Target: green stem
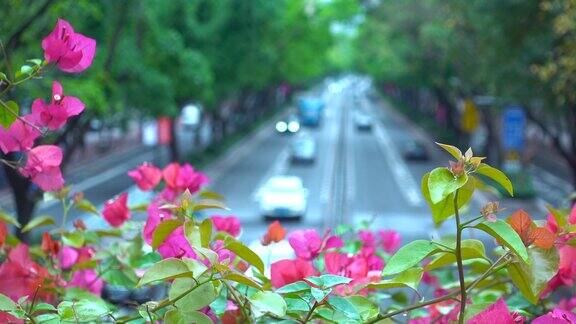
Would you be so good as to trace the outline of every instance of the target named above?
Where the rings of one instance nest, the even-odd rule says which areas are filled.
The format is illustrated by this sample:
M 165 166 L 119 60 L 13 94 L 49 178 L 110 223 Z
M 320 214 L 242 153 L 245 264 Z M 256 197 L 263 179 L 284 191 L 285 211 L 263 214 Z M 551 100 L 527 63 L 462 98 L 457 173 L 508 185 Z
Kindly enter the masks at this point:
M 181 299 L 202 285 L 212 281 L 215 280 L 211 278 L 211 279 L 208 280 L 200 283 L 200 284 L 193 287 L 185 291 L 181 294 L 179 295 L 175 298 L 171 300 L 167 298 L 159 302 L 155 307 L 149 310 L 153 313 L 164 308 L 174 304 Z M 126 323 L 137 320 L 141 318 L 141 316 L 137 315 L 139 316 L 135 316 L 124 319 L 120 318 L 117 321 L 117 323 Z
M 247 322 L 251 319 L 250 318 L 246 310 L 245 303 L 241 303 L 239 297 L 235 294 L 235 290 L 226 280 L 222 280 L 222 281 L 227 288 L 231 295 L 233 300 L 236 302 L 242 313 Z
M 462 227 L 460 221 L 460 217 L 458 207 L 458 198 L 459 190 L 456 190 L 454 197 L 454 206 L 456 225 L 457 232 L 456 233 L 456 245 L 455 254 L 457 263 L 459 280 L 460 286 L 460 305 L 459 324 L 463 324 L 467 298 L 466 285 L 465 283 L 464 270 L 461 245 L 462 241 Z
M 483 216 L 479 216 L 477 217 L 472 219 L 465 222 L 461 224 L 462 228 L 464 228 L 468 226 L 470 224 L 482 218 L 483 218 Z
M 16 118 L 20 120 L 24 123 L 38 131 L 41 134 L 43 134 L 42 130 L 37 126 L 31 123 L 25 119 L 21 117 L 9 107 L 7 105 L 4 101 L 0 99 L 0 105 L 2 105 L 2 107 L 12 115 L 16 117 Z
M 379 314 L 376 318 L 366 323 L 371 324 L 376 323 L 384 319 L 388 318 L 404 313 L 420 308 L 442 302 L 447 300 L 454 299 L 456 296 L 461 295 L 461 291 L 459 290 L 437 298 L 415 304 L 383 315 Z M 502 256 L 493 263 L 482 275 L 467 286 L 466 289 L 467 291 L 471 291 L 476 285 L 486 278 L 494 273 L 498 272 L 506 263 L 504 263 L 500 266 L 496 267 L 496 265 L 508 255 L 508 254 Z
M 315 301 L 313 305 L 302 322 L 303 324 L 308 323 L 308 322 L 313 314 L 313 313 L 315 310 L 319 305 L 317 301 Z

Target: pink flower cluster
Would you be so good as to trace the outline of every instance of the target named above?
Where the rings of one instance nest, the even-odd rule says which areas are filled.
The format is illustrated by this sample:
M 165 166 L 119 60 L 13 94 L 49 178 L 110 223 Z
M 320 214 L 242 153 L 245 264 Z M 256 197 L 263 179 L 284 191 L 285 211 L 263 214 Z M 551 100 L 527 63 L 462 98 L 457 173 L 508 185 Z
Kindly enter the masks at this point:
M 323 264 L 324 272 L 347 277 L 353 279 L 349 284 L 337 286 L 335 292 L 342 295 L 357 293 L 366 293 L 360 287 L 372 281 L 380 280 L 380 273 L 384 266 L 384 259 L 378 255 L 379 251 L 383 251 L 387 253 L 393 253 L 400 245 L 400 235 L 394 231 L 382 231 L 375 233 L 366 230 L 358 232 L 358 238 L 362 248 L 355 254 L 343 252 L 344 243 L 340 237 L 325 234 L 322 238 L 314 228 L 306 230 L 296 230 L 289 235 L 288 241 L 294 251 L 297 258 L 293 260 L 282 260 L 271 264 L 271 277 L 272 285 L 277 288 L 303 279 L 307 277 L 319 274 Z M 314 263 L 321 257 L 323 262 Z
M 562 286 L 573 287 L 576 281 L 576 247 L 573 246 L 567 243 L 576 237 L 576 233 L 565 233 L 558 225 L 555 218 L 551 215 L 548 215 L 546 227 L 554 233 L 559 235 L 556 244 L 560 256 L 559 269 L 555 276 L 549 281 L 548 286 L 542 295 L 546 295 L 551 292 Z M 567 218 L 568 227 L 576 225 L 576 203 L 572 208 Z
M 52 95 L 48 103 L 41 99 L 34 100 L 31 107 L 31 113 L 20 117 L 7 128 L 0 127 L 0 150 L 6 154 L 13 152 L 25 152 L 27 159 L 25 166 L 20 169 L 21 174 L 29 178 L 44 191 L 55 191 L 63 188 L 64 182 L 60 168 L 62 161 L 62 151 L 58 146 L 50 145 L 44 145 L 33 147 L 37 138 L 41 136 L 41 129 L 45 128 L 53 131 L 62 128 L 70 117 L 77 116 L 84 110 L 85 106 L 78 98 L 64 94 L 62 85 L 54 80 L 52 87 Z M 42 41 L 42 46 L 47 63 L 55 63 L 63 72 L 76 73 L 81 72 L 90 66 L 95 55 L 96 41 L 74 31 L 71 25 L 66 21 L 59 19 L 54 30 Z

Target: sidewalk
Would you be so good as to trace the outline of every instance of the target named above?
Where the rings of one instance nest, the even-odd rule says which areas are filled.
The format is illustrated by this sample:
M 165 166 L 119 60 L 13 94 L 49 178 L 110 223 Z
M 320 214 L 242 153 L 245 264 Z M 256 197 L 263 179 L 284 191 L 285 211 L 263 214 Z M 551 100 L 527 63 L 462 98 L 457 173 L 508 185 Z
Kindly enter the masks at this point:
M 393 105 L 386 97 L 379 97 L 377 100 L 390 116 L 399 124 L 409 129 L 416 135 L 417 139 L 427 147 L 432 161 L 444 161 L 447 166 L 450 156 L 441 149 L 435 144 L 435 140 L 421 127 L 410 120 L 410 119 L 391 106 Z M 547 212 L 545 205 L 541 199 L 519 199 L 502 197 L 484 192 L 476 191 L 473 199 L 481 206 L 490 201 L 500 201 L 502 206 L 511 211 L 519 209 L 523 209 L 530 213 L 534 219 L 545 219 Z
M 123 163 L 128 160 L 138 160 L 151 157 L 156 158 L 154 151 L 155 147 L 149 147 L 145 146 L 140 143 L 126 140 L 116 143 L 111 143 L 110 149 L 100 153 L 95 150 L 86 151 L 86 154 L 77 154 L 64 171 L 65 178 L 68 184 L 74 184 L 75 191 L 83 191 L 93 186 L 96 182 L 100 182 L 106 178 L 101 177 L 106 174 L 105 172 Z M 13 210 L 12 194 L 9 187 L 0 191 L 0 208 L 7 210 Z M 87 181 L 95 178 L 100 181 Z

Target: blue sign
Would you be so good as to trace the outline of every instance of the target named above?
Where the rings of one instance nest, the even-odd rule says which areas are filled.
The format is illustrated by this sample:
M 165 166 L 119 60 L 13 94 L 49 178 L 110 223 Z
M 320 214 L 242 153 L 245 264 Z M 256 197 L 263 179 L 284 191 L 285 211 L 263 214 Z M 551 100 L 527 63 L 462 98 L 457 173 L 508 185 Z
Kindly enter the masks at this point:
M 503 115 L 502 136 L 502 141 L 504 149 L 507 150 L 522 151 L 525 145 L 524 134 L 526 119 L 524 111 L 522 107 L 518 106 L 511 106 L 506 108 Z

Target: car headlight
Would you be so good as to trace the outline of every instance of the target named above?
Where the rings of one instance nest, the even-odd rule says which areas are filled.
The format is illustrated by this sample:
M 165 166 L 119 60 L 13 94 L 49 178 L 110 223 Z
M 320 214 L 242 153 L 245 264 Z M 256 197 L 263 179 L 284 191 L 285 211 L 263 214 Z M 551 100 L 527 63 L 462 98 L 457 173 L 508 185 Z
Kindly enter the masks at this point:
M 288 125 L 284 121 L 280 121 L 276 123 L 276 129 L 278 132 L 283 133 L 288 129 Z
M 291 121 L 288 125 L 288 130 L 293 133 L 297 132 L 300 128 L 300 124 L 299 123 L 295 121 Z

